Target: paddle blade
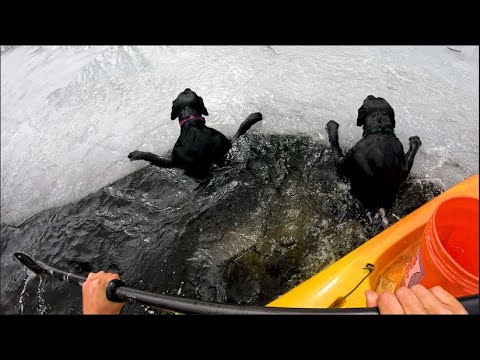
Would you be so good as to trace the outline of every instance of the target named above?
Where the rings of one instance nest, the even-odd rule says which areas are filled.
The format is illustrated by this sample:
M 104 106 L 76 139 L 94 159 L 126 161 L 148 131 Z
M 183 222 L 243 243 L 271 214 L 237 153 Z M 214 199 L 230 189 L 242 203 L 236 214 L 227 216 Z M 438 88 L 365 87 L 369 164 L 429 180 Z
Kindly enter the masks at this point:
M 32 271 L 36 274 L 39 275 L 47 272 L 46 269 L 45 269 L 29 256 L 21 252 L 17 252 L 13 254 L 14 259 L 15 259 Z

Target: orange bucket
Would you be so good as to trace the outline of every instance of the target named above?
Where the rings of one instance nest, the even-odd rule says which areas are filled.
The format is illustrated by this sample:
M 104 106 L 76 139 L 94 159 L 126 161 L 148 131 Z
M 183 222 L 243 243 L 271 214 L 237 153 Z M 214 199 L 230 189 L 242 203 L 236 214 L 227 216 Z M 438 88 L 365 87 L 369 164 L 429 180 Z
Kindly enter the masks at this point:
M 411 263 L 406 267 L 402 285 L 410 287 L 418 282 L 428 288 L 439 285 L 456 297 L 479 294 L 479 199 L 467 197 L 455 197 L 446 200 L 439 204 L 425 228 L 421 245 Z

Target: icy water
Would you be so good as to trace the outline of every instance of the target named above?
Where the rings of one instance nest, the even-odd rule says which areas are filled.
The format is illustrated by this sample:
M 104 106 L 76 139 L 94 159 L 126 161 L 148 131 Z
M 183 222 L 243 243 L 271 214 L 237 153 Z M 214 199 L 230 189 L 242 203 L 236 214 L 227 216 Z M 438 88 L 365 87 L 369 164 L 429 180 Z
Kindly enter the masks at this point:
M 10 255 L 20 250 L 43 262 L 84 275 L 99 270 L 119 272 L 128 285 L 150 291 L 212 301 L 246 304 L 265 304 L 349 252 L 383 229 L 378 218 L 371 222 L 357 202 L 348 194 L 348 184 L 336 179 L 324 127 L 330 118 L 339 122 L 340 145 L 348 150 L 361 136 L 361 129 L 355 126 L 357 110 L 367 95 L 383 96 L 395 110 L 397 122 L 396 134 L 407 150 L 409 136 L 418 135 L 423 143 L 416 157 L 411 177 L 402 188 L 389 220 L 390 224 L 408 213 L 452 185 L 478 172 L 478 47 L 454 47 L 459 53 L 444 47 L 23 47 L 1 50 L 1 171 L 2 201 L 1 312 L 9 314 L 75 314 L 81 312 L 80 288 L 52 279 L 29 279 L 25 270 Z M 210 114 L 206 123 L 230 137 L 249 113 L 260 111 L 265 118 L 232 148 L 227 166 L 213 170 L 211 178 L 201 181 L 186 177 L 180 170 L 165 170 L 127 161 L 127 154 L 135 149 L 163 154 L 170 150 L 179 135 L 178 123 L 170 121 L 171 101 L 187 86 L 201 95 Z M 147 314 L 153 309 L 127 304 L 126 313 Z

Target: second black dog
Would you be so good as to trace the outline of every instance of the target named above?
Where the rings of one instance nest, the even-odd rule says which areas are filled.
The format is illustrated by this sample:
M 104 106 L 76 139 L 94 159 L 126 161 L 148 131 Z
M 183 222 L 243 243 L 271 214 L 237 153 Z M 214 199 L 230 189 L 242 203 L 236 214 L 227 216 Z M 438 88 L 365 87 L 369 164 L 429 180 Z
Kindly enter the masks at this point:
M 339 174 L 344 176 L 350 180 L 352 194 L 356 197 L 370 210 L 376 211 L 382 208 L 390 210 L 397 194 L 400 185 L 408 176 L 412 167 L 416 153 L 422 144 L 418 136 L 409 137 L 409 149 L 405 155 L 402 144 L 394 133 L 395 123 L 394 110 L 385 99 L 369 95 L 358 110 L 357 126 L 363 126 L 363 138 L 343 157 L 338 140 L 338 123 L 332 120 L 328 122 L 326 126 L 333 153 L 334 160 Z

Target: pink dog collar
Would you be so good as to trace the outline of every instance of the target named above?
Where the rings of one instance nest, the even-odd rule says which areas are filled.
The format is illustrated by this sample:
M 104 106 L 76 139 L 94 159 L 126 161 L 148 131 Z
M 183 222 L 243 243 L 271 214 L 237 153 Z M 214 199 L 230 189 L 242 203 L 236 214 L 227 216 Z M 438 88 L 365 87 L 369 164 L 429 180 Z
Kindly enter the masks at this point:
M 201 116 L 197 115 L 190 115 L 186 118 L 182 119 L 179 121 L 179 125 L 181 126 L 186 122 L 190 120 L 192 120 L 203 121 L 205 124 L 205 118 Z

